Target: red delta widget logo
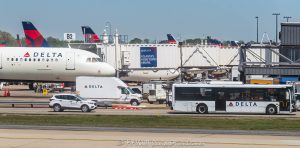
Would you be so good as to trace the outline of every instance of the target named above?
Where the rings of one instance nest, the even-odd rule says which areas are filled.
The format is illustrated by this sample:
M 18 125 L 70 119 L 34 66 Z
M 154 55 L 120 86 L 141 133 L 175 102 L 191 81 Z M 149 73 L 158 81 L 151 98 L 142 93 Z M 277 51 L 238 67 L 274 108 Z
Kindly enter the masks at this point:
M 228 106 L 232 107 L 236 106 L 237 107 L 244 107 L 251 106 L 249 107 L 256 106 L 257 106 L 257 103 L 256 102 L 246 101 L 248 102 L 238 101 L 236 102 L 230 102 Z

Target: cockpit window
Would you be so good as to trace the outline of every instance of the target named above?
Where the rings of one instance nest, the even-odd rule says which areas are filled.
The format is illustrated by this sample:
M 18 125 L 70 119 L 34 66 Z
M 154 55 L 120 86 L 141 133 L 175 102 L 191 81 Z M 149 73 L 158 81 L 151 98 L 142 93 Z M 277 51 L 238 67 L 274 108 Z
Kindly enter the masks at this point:
M 96 58 L 92 58 L 92 61 L 93 63 L 98 62 Z
M 96 58 L 98 62 L 102 62 L 101 58 Z
M 101 62 L 101 58 L 98 58 L 90 57 L 88 58 L 87 58 L 86 62 L 91 63 Z
M 91 62 L 91 58 L 87 58 L 86 62 Z

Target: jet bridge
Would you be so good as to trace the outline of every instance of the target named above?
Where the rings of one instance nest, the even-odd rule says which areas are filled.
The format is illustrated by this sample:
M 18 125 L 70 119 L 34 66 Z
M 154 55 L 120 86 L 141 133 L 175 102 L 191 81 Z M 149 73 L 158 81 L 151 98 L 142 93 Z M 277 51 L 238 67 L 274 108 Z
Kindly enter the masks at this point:
M 259 75 L 280 76 L 299 76 L 300 74 L 300 59 L 292 58 L 290 58 L 294 56 L 289 56 L 285 55 L 280 52 L 281 51 L 285 50 L 286 47 L 282 46 L 268 45 L 256 44 L 258 45 L 249 45 L 241 46 L 239 50 L 239 55 L 240 59 L 239 64 L 239 70 L 241 74 L 241 80 L 245 82 L 246 75 Z M 253 53 L 254 50 L 259 50 L 265 53 L 264 56 Z M 257 61 L 252 61 L 248 60 L 248 56 L 253 56 L 257 58 Z

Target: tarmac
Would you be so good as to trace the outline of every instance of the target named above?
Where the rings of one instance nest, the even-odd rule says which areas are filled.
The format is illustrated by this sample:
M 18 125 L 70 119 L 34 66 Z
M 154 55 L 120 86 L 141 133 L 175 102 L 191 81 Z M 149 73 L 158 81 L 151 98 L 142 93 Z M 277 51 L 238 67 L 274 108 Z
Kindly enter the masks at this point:
M 69 131 L 55 130 L 13 129 L 0 129 L 0 148 L 48 148 L 65 147 L 71 148 L 94 147 L 108 147 L 112 148 L 116 147 L 127 148 L 156 147 L 160 148 L 161 147 L 184 148 L 182 147 L 192 148 L 196 147 L 211 148 L 219 147 L 226 148 L 278 148 L 300 148 L 300 137 L 284 136 L 272 136 L 250 135 L 230 135 L 208 134 L 199 134 L 177 133 L 160 133 L 138 132 L 127 132 L 105 131 Z

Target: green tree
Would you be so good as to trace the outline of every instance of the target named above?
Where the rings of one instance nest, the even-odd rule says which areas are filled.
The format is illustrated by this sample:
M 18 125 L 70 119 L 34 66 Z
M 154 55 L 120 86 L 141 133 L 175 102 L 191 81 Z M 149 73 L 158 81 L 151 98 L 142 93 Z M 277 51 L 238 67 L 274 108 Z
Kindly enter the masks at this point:
M 201 44 L 201 39 L 199 38 L 195 38 L 194 40 L 193 38 L 193 43 L 196 44 Z
M 46 39 L 50 47 L 67 47 L 68 46 L 67 42 L 66 42 L 62 40 L 60 40 L 56 38 L 52 37 L 49 37 Z
M 10 33 L 2 31 L 0 31 L 0 43 L 4 43 L 3 42 L 7 44 L 7 46 L 12 47 L 14 47 L 18 45 L 17 42 L 16 38 L 13 37 Z
M 186 39 L 184 42 L 188 44 L 194 44 L 194 40 L 192 39 Z
M 82 40 L 75 40 L 73 41 L 69 42 L 71 43 L 84 43 L 84 41 Z
M 231 42 L 232 41 L 224 41 L 221 43 L 225 46 L 230 46 Z
M 141 44 L 142 42 L 142 40 L 138 38 L 135 38 L 133 39 L 128 43 L 133 44 Z
M 163 40 L 159 41 L 159 44 L 167 44 L 169 42 L 166 40 Z
M 146 38 L 146 39 L 143 40 L 144 45 L 145 44 L 149 44 L 150 42 L 150 40 Z

